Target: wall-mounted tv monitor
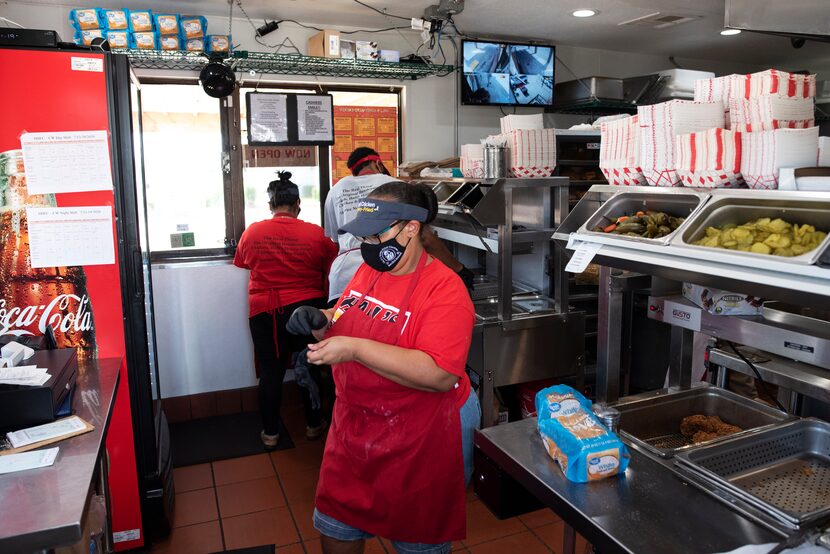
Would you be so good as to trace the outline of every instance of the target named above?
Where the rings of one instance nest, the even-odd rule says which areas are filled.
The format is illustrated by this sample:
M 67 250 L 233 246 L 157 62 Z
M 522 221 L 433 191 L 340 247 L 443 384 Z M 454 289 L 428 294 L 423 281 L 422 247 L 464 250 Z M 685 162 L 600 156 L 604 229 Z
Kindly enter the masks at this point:
M 463 41 L 462 46 L 462 81 L 461 104 L 466 105 L 508 105 L 551 106 L 553 102 L 554 67 L 555 51 L 553 46 L 477 41 Z

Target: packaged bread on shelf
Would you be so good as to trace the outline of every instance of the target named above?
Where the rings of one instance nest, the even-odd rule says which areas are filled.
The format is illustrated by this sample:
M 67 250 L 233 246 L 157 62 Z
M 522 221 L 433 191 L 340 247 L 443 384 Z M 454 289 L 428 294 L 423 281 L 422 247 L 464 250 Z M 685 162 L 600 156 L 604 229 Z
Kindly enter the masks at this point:
M 607 429 L 591 411 L 591 402 L 574 389 L 565 385 L 557 385 L 540 390 L 536 397 L 536 405 L 539 433 L 548 453 L 558 465 L 568 480 L 575 482 L 589 482 L 624 473 L 628 465 L 630 456 L 627 449 L 618 436 Z

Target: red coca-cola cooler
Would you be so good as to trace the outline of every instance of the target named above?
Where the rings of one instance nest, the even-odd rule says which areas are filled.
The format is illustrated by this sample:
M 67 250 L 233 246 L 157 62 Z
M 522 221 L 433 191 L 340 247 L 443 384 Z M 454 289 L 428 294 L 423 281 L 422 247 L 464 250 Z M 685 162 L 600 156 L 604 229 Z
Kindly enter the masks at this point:
M 0 47 L 0 67 L 6 78 L 0 86 L 0 328 L 0 337 L 42 335 L 47 326 L 53 329 L 60 347 L 77 347 L 80 358 L 122 358 L 121 377 L 106 444 L 109 457 L 112 525 L 117 551 L 140 547 L 169 531 L 168 521 L 173 499 L 168 433 L 160 403 L 155 354 L 140 131 L 140 88 L 131 71 L 126 56 L 69 46 L 51 49 Z

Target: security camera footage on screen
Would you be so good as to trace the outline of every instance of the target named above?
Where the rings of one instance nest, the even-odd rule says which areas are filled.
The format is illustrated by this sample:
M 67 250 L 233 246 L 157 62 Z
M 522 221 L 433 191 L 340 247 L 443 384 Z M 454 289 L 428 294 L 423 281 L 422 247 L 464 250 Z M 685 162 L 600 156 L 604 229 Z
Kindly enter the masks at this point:
M 463 47 L 463 81 L 462 104 L 531 105 L 551 105 L 553 97 L 554 50 L 552 46 L 542 46 L 507 44 L 467 41 Z

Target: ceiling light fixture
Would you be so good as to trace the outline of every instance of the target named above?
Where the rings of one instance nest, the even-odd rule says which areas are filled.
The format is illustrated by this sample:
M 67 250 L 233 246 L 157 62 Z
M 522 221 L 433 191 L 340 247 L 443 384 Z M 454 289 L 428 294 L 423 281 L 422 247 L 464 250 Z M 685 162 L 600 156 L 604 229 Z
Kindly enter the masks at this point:
M 737 35 L 741 33 L 741 29 L 724 29 L 719 33 L 723 36 L 730 36 Z
M 585 18 L 594 16 L 600 13 L 596 10 L 590 9 L 579 9 L 572 12 L 571 15 L 578 18 Z

